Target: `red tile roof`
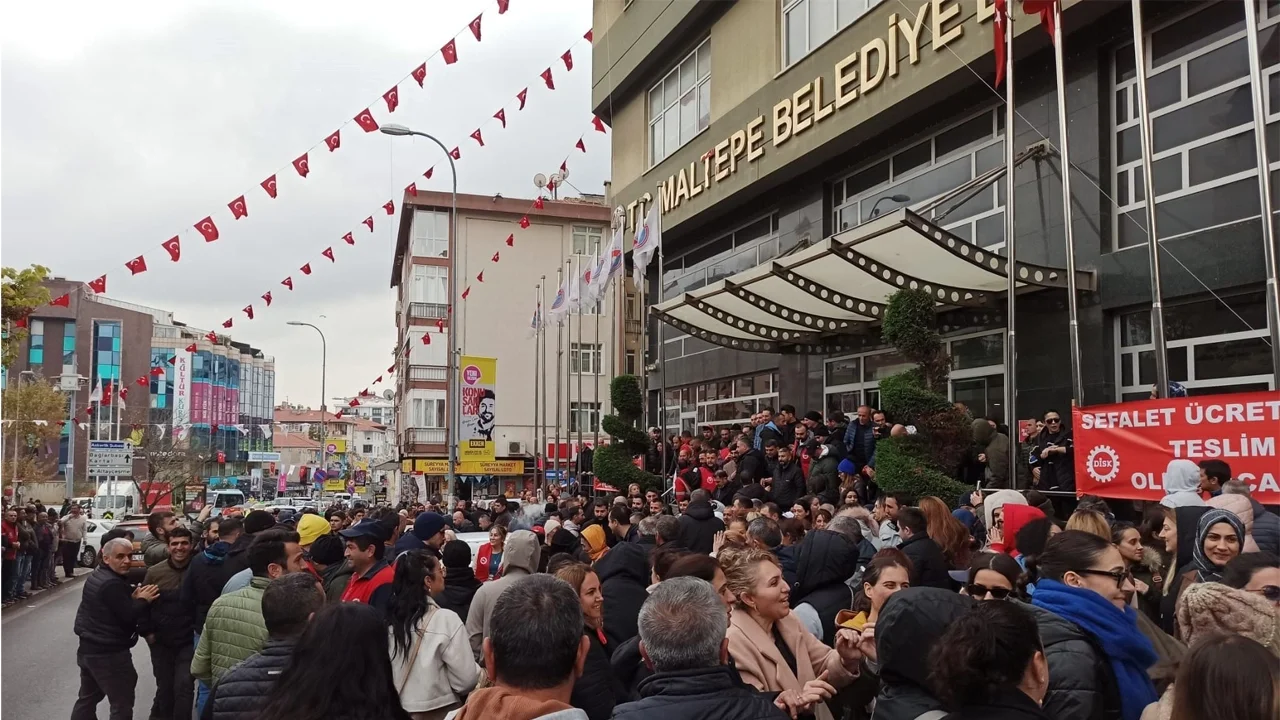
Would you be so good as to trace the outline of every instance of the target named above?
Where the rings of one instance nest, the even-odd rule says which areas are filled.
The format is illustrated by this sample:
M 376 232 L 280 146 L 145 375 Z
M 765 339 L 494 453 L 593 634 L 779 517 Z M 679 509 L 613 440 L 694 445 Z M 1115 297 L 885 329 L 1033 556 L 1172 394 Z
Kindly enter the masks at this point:
M 318 441 L 313 440 L 304 435 L 295 433 L 289 433 L 277 431 L 273 435 L 272 442 L 275 449 L 320 449 L 321 445 Z

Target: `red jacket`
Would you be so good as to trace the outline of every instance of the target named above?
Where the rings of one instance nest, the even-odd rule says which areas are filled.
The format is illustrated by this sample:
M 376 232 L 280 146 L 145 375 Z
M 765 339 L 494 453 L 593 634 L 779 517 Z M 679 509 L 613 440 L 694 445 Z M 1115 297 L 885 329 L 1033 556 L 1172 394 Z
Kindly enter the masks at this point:
M 16 560 L 18 545 L 18 530 L 16 524 L 12 524 L 4 520 L 2 524 L 4 542 L 3 557 L 4 560 Z
M 489 567 L 492 557 L 492 548 L 491 543 L 485 543 L 478 549 L 475 570 L 475 576 L 478 581 L 483 582 L 492 579 L 497 579 L 497 574 L 490 578 Z
M 382 609 L 390 594 L 391 584 L 394 577 L 394 567 L 379 560 L 367 573 L 358 576 L 353 574 L 341 598 L 341 602 L 359 602 L 371 605 Z

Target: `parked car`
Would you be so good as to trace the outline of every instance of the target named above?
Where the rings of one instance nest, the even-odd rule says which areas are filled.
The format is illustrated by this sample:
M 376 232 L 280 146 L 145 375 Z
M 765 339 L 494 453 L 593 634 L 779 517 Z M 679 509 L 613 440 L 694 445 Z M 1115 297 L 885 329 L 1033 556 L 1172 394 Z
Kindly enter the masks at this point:
M 96 567 L 99 562 L 99 552 L 101 548 L 101 536 L 115 526 L 116 522 L 111 520 L 91 519 L 86 522 L 85 536 L 79 554 L 79 562 L 80 566 L 91 569 Z
M 148 532 L 147 516 L 130 516 L 125 519 L 117 522 L 115 528 L 128 531 L 133 541 L 134 551 L 131 557 L 130 569 L 128 573 L 128 580 L 135 583 L 143 581 L 146 571 L 146 566 L 141 548 L 141 541 Z

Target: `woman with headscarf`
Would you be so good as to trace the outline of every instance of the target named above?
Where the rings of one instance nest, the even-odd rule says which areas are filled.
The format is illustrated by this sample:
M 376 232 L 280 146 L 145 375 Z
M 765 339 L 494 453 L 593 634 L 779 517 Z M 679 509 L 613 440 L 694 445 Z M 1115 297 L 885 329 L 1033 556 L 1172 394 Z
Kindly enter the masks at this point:
M 1243 523 L 1230 511 L 1211 507 L 1199 516 L 1195 526 L 1195 539 L 1191 549 L 1191 562 L 1189 568 L 1183 569 L 1176 579 L 1178 586 L 1174 591 L 1173 604 L 1175 610 L 1182 594 L 1194 583 L 1221 582 L 1224 566 L 1240 554 L 1245 533 Z M 1183 515 L 1178 515 L 1180 542 L 1183 536 L 1181 529 Z
M 592 564 L 599 560 L 609 549 L 607 542 L 606 532 L 604 527 L 600 525 L 590 525 L 581 532 L 581 539 Z
M 1206 506 L 1200 494 L 1200 468 L 1195 462 L 1185 459 L 1174 459 L 1168 465 L 1163 478 L 1166 495 L 1160 502 L 1161 505 L 1172 508 L 1188 506 Z
M 1259 546 L 1253 539 L 1254 509 L 1248 496 L 1229 494 L 1224 494 L 1210 498 L 1207 502 L 1208 506 L 1227 510 L 1236 515 L 1243 524 L 1245 533 L 1241 553 L 1255 553 L 1260 551 Z

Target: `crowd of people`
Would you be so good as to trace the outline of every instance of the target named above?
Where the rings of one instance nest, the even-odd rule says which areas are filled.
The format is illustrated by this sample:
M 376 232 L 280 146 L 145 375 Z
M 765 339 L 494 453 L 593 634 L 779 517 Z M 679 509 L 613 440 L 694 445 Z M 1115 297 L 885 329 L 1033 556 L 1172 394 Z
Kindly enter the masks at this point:
M 56 571 L 59 565 L 63 567 L 64 578 L 71 578 L 78 563 L 80 548 L 86 532 L 87 519 L 79 505 L 69 504 L 60 511 L 37 502 L 24 505 L 5 506 L 2 526 L 3 554 L 1 579 L 3 606 L 7 607 L 31 596 L 29 592 L 51 588 L 60 584 Z
M 899 430 L 866 408 L 845 428 L 785 408 L 744 433 L 677 440 L 671 498 L 633 484 L 617 497 L 591 497 L 551 488 L 546 498 L 496 499 L 483 508 L 461 499 L 451 509 L 434 502 L 296 513 L 255 511 L 183 523 L 171 513 L 153 513 L 142 545 L 148 568 L 140 586 L 127 583 L 132 540 L 107 537 L 101 566 L 88 577 L 76 623 L 81 689 L 72 718 L 89 718 L 105 696 L 115 719 L 132 717 L 136 679 L 129 649 L 142 637 L 150 649 L 157 687 L 151 718 L 261 719 L 666 720 L 705 718 L 1136 720 L 1260 720 L 1280 714 L 1280 519 L 1256 502 L 1220 461 L 1170 465 L 1169 478 L 1196 475 L 1196 489 L 1171 481 L 1165 502 L 1141 509 L 1141 523 L 1126 523 L 1101 499 L 1085 496 L 1066 518 L 1038 490 L 977 492 L 950 499 L 880 492 L 874 483 L 875 442 Z M 458 533 L 488 532 L 475 553 Z M 1043 461 L 1039 473 L 1062 481 L 1064 469 Z M 1069 436 L 1055 427 L 1048 442 L 1060 448 Z M 973 460 L 991 460 L 989 444 Z

